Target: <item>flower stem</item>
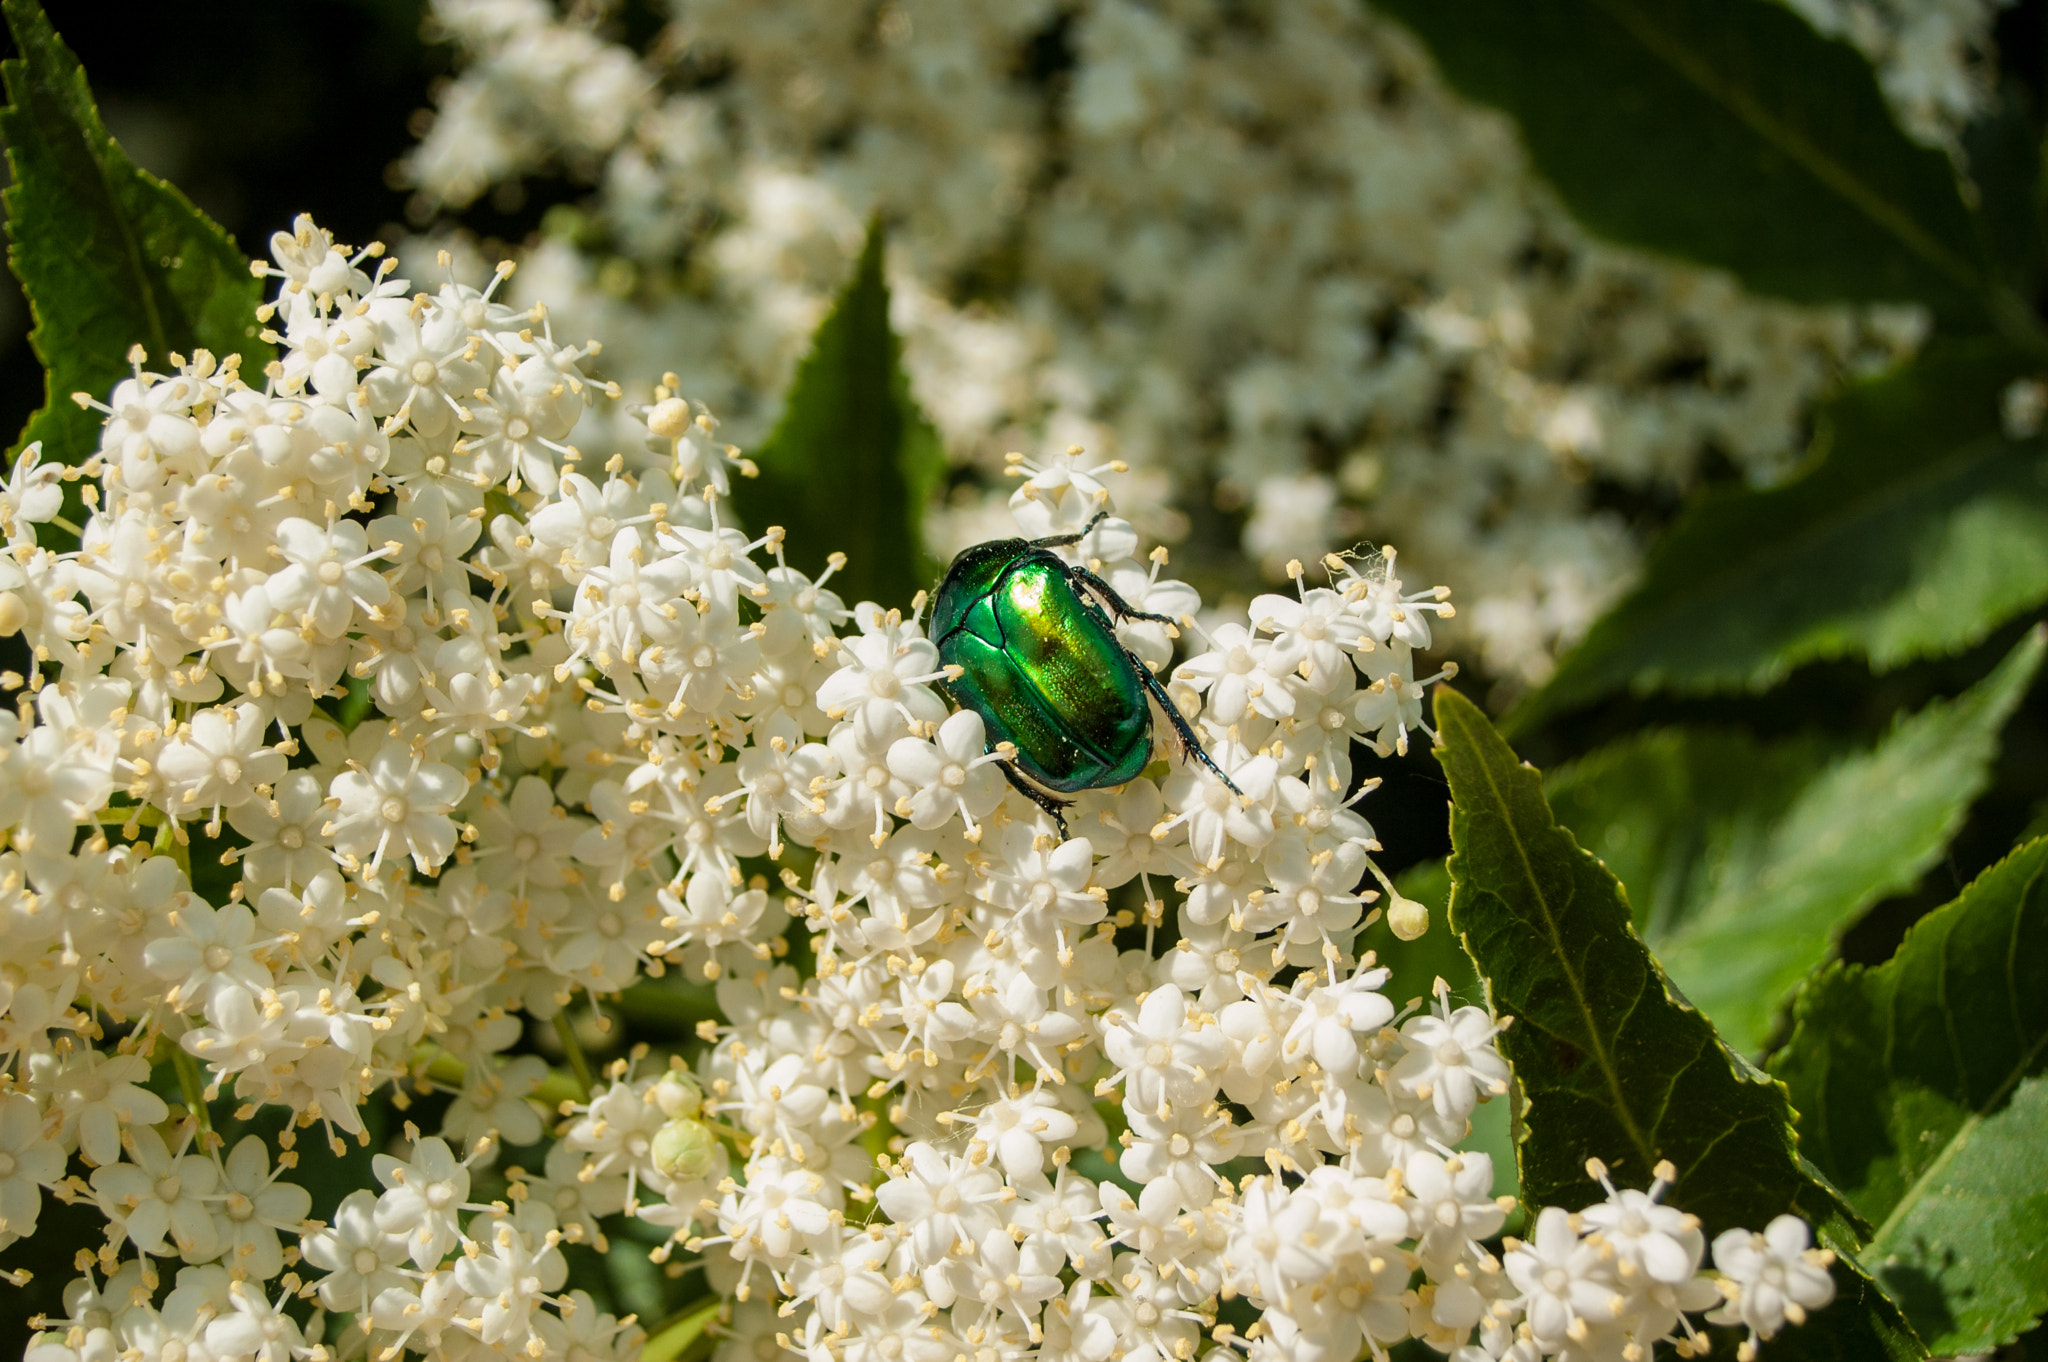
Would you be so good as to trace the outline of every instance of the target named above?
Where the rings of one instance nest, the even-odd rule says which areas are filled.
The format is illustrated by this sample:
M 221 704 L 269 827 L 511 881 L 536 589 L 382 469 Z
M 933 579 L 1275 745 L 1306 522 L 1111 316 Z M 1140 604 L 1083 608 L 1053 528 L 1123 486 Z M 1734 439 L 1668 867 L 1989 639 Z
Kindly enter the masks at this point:
M 466 1085 L 467 1066 L 462 1060 L 435 1045 L 423 1044 L 414 1050 L 412 1065 L 415 1071 L 423 1069 L 428 1080 L 445 1087 L 460 1090 Z M 562 1102 L 579 1102 L 587 1099 L 588 1087 L 580 1087 L 573 1075 L 551 1068 L 547 1076 L 530 1096 L 551 1109 L 558 1109 Z
M 189 885 L 191 867 L 189 845 L 179 834 L 175 819 L 165 817 L 158 828 L 152 844 L 153 854 L 170 856 L 184 875 Z
M 196 1059 L 181 1046 L 173 1042 L 171 1049 L 171 1058 L 186 1104 L 199 1123 L 202 1147 L 211 1147 L 214 1132 L 211 1123 L 210 1112 L 205 1096 L 205 1084 Z
M 564 1008 L 556 1013 L 553 1019 L 554 1029 L 563 1046 L 574 1079 L 580 1090 L 578 1095 L 580 1100 L 587 1101 L 592 1087 L 592 1073 L 588 1059 L 575 1032 L 568 1009 Z

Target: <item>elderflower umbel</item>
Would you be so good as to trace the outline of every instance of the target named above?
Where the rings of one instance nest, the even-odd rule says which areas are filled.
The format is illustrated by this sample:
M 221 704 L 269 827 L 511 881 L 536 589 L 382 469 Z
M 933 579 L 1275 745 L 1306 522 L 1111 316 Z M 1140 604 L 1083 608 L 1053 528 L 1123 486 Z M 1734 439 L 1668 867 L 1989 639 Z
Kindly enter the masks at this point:
M 1896 309 L 1804 308 L 1749 295 L 1726 276 L 1620 250 L 1587 235 L 1533 172 L 1507 119 L 1455 97 L 1411 35 L 1358 0 L 1024 0 L 1014 3 L 671 0 L 639 49 L 609 39 L 604 9 L 552 0 L 432 0 L 432 33 L 452 39 L 459 68 L 406 168 L 425 206 L 461 207 L 489 189 L 564 170 L 596 187 L 526 259 L 521 293 L 608 340 L 607 369 L 638 394 L 673 369 L 749 444 L 771 431 L 790 375 L 877 215 L 892 225 L 892 311 L 913 388 L 956 459 L 972 467 L 931 521 L 945 550 L 1008 532 L 996 493 L 1006 451 L 1079 442 L 1095 452 L 1074 468 L 1077 493 L 1117 458 L 1133 465 L 1127 511 L 1155 538 L 1187 532 L 1173 506 L 1220 487 L 1243 521 L 1242 550 L 1269 575 L 1364 535 L 1398 541 L 1431 576 L 1456 573 L 1467 608 L 1458 641 L 1498 675 L 1533 683 L 1629 582 L 1641 544 L 1604 490 L 1675 500 L 1717 459 L 1767 482 L 1795 465 L 1807 411 L 1840 373 L 1909 351 L 1925 321 Z M 1792 8 L 1869 52 L 1895 105 L 1922 134 L 1949 143 L 1996 89 L 1990 27 L 2004 0 L 1798 0 Z M 642 434 L 593 412 L 578 437 L 588 448 L 629 448 Z
M 577 405 L 618 402 L 546 318 L 454 281 L 418 293 L 304 220 L 272 242 L 280 293 L 261 313 L 284 352 L 253 384 L 204 352 L 122 382 L 109 397 L 77 550 L 40 548 L 24 530 L 61 510 L 38 490 L 7 501 L 15 576 L 0 601 L 37 663 L 0 738 L 1 1040 L 10 1086 L 0 1110 L 0 1239 L 31 1234 L 46 1194 L 97 1207 L 107 1234 L 29 1350 L 34 1362 L 124 1356 L 238 1359 L 636 1357 L 647 1332 L 568 1286 L 569 1250 L 633 1227 L 667 1266 L 699 1265 L 727 1360 L 788 1346 L 814 1357 L 1191 1357 L 1205 1338 L 1266 1361 L 1382 1349 L 1409 1335 L 1466 1360 L 1692 1335 L 1682 1313 L 1711 1305 L 1761 1339 L 1824 1303 L 1831 1284 L 1796 1219 L 1717 1238 L 1720 1284 L 1700 1275 L 1701 1231 L 1648 1194 L 1622 1190 L 1576 1219 L 1545 1210 L 1531 1244 L 1487 1247 L 1506 1217 L 1486 1155 L 1458 1150 L 1475 1107 L 1508 1091 L 1494 1017 L 1469 1006 L 1403 1017 L 1356 934 L 1380 910 L 1352 743 L 1399 750 L 1421 726 L 1416 661 L 1447 593 L 1405 591 L 1392 553 L 1353 562 L 1208 628 L 1169 690 L 1242 794 L 1170 751 L 1123 789 L 1084 792 L 1068 812 L 1071 837 L 1002 780 L 980 719 L 948 712 L 918 603 L 847 602 L 784 562 L 782 532 L 737 530 L 718 492 L 741 464 L 674 392 L 624 410 L 642 453 L 593 464 L 560 440 Z M 585 1071 L 573 1012 L 628 990 L 658 997 L 671 970 L 716 994 L 699 1042 Z M 371 1144 L 366 1107 L 444 1094 L 318 1222 L 298 1141 Z M 1192 621 L 1200 601 L 1112 518 L 1072 551 L 1135 603 Z M 1020 525 L 1079 531 L 1115 494 L 1073 454 L 1018 462 Z M 525 1019 L 556 1020 L 572 1065 L 562 1073 L 523 1046 Z M 1131 642 L 1166 665 L 1172 637 L 1140 622 Z M 1236 1296 L 1259 1316 L 1241 1335 L 1217 1315 Z

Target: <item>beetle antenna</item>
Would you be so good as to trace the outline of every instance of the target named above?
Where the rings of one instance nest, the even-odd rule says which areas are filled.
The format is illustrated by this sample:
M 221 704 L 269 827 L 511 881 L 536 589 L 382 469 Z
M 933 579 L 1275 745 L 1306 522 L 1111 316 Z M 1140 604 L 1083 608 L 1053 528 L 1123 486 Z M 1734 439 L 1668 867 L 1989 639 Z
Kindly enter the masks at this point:
M 1080 531 L 1027 541 L 1030 548 L 1044 548 L 1067 547 L 1077 544 L 1112 514 L 1107 510 L 1099 510 Z
M 1242 797 L 1243 793 L 1208 753 L 1185 717 L 1174 703 L 1162 682 L 1135 654 L 1129 654 L 1141 681 L 1160 706 L 1176 733 L 1184 758 L 1191 758 L 1205 765 L 1228 789 Z

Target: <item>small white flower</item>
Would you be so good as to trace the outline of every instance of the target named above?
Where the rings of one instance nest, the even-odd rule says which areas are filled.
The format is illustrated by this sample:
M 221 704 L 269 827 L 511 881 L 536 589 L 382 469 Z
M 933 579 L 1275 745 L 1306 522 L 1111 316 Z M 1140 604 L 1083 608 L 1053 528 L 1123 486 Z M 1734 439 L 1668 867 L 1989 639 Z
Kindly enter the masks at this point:
M 367 1314 L 372 1301 L 383 1291 L 407 1286 L 400 1267 L 409 1254 L 405 1238 L 382 1231 L 375 1225 L 376 1196 L 366 1190 L 356 1190 L 343 1199 L 329 1227 L 306 1236 L 301 1241 L 306 1261 L 328 1274 L 319 1280 L 319 1298 L 328 1308 Z
M 970 831 L 1001 802 L 1005 787 L 1003 775 L 992 765 L 1002 757 L 986 751 L 982 716 L 964 709 L 948 717 L 930 742 L 910 737 L 898 739 L 889 748 L 886 760 L 889 770 L 913 790 L 896 811 L 920 828 L 938 828 L 958 814 Z
M 1412 1155 L 1403 1169 L 1412 1227 L 1420 1256 L 1442 1260 L 1461 1257 L 1470 1243 L 1487 1238 L 1501 1228 L 1506 1212 L 1492 1197 L 1493 1169 L 1490 1156 L 1479 1152 L 1461 1153 L 1447 1159 L 1429 1151 Z
M 819 689 L 817 703 L 832 717 L 863 717 L 869 725 L 879 729 L 898 715 L 910 724 L 939 725 L 947 716 L 947 708 L 930 684 L 944 676 L 936 646 L 923 636 L 915 623 L 868 606 L 854 613 L 862 633 L 840 641 L 841 668 L 826 678 Z
M 1211 717 L 1221 725 L 1240 723 L 1253 712 L 1268 718 L 1287 718 L 1295 712 L 1295 697 L 1286 680 L 1303 657 L 1300 649 L 1256 637 L 1245 625 L 1229 623 L 1218 626 L 1209 637 L 1209 650 L 1187 660 L 1175 671 L 1175 680 L 1206 696 Z
M 1282 657 L 1295 657 L 1303 678 L 1311 690 L 1324 691 L 1345 683 L 1353 671 L 1351 656 L 1375 646 L 1371 629 L 1340 591 L 1327 588 L 1307 589 L 1297 577 L 1298 597 L 1264 593 L 1251 601 L 1250 616 L 1258 626 L 1275 633 L 1275 647 Z
M 1667 1161 L 1659 1164 L 1651 1189 L 1615 1188 L 1607 1178 L 1606 1168 L 1595 1160 L 1588 1168 L 1607 1190 L 1607 1200 L 1581 1211 L 1581 1220 L 1592 1227 L 1619 1254 L 1624 1280 L 1638 1270 L 1657 1282 L 1677 1287 L 1691 1281 L 1698 1269 L 1706 1246 L 1697 1218 L 1658 1202 L 1676 1176 L 1676 1169 Z
M 337 774 L 330 789 L 338 806 L 332 823 L 323 830 L 341 854 L 366 860 L 372 875 L 386 856 L 401 851 L 410 854 L 417 868 L 424 869 L 444 863 L 456 843 L 456 827 L 447 815 L 464 794 L 467 784 L 459 772 L 442 763 L 424 760 L 395 742 L 380 746 L 364 768 Z
M 55 1184 L 63 1177 L 65 1160 L 63 1150 L 45 1134 L 43 1115 L 32 1098 L 17 1091 L 0 1100 L 0 1241 L 10 1242 L 33 1235 L 41 1208 L 41 1188 Z
M 123 1132 L 128 1162 L 106 1164 L 93 1170 L 91 1182 L 93 1192 L 108 1217 L 142 1253 L 163 1256 L 175 1251 L 191 1262 L 202 1262 L 217 1256 L 224 1247 L 223 1227 L 218 1220 L 214 1194 L 220 1171 L 210 1158 L 185 1152 L 184 1140 L 174 1153 L 154 1129 L 142 1127 Z M 188 1127 L 186 1141 L 195 1131 Z
M 1166 1118 L 1133 1106 L 1128 1112 L 1130 1138 L 1118 1165 L 1125 1176 L 1148 1185 L 1158 1182 L 1175 1186 L 1186 1209 L 1198 1209 L 1209 1204 L 1224 1181 L 1214 1168 L 1236 1158 L 1243 1145 L 1243 1132 L 1233 1124 L 1227 1112 L 1213 1105 L 1205 1107 L 1182 1101 Z
M 373 613 L 390 599 L 391 585 L 373 565 L 388 554 L 381 545 L 372 550 L 364 526 L 344 519 L 323 527 L 294 516 L 283 521 L 276 529 L 277 552 L 288 566 L 271 577 L 266 588 L 275 608 L 297 615 L 301 624 L 322 639 L 338 639 L 349 630 L 358 610 Z
M 1344 1075 L 1357 1071 L 1361 1060 L 1358 1035 L 1377 1031 L 1394 1017 L 1394 1005 L 1377 991 L 1388 980 L 1390 971 L 1371 968 L 1338 983 L 1317 983 L 1314 976 L 1302 976 L 1307 986 L 1296 985 L 1300 1003 L 1281 1042 L 1280 1056 L 1294 1060 L 1311 1056 L 1320 1067 L 1333 1074 Z
M 288 1294 L 273 1301 L 248 1280 L 231 1280 L 226 1288 L 231 1308 L 205 1325 L 205 1347 L 220 1356 L 246 1356 L 257 1362 L 283 1362 L 305 1350 L 305 1340 L 299 1325 L 284 1309 Z
M 752 560 L 750 554 L 768 541 L 752 540 L 736 529 L 715 527 L 704 529 L 672 524 L 666 529 L 662 542 L 677 553 L 673 560 L 687 570 L 693 589 L 720 611 L 735 611 L 741 595 L 757 605 L 770 596 L 764 571 Z
M 412 1262 L 426 1269 L 437 1265 L 457 1243 L 457 1213 L 468 1208 L 469 1169 L 457 1159 L 444 1141 L 430 1138 L 418 1141 L 408 1163 L 381 1153 L 372 1159 L 374 1173 L 387 1190 L 377 1200 L 374 1212 L 375 1225 L 382 1233 L 404 1237 Z
M 1448 616 L 1455 612 L 1446 602 L 1449 590 L 1437 587 L 1424 592 L 1403 594 L 1401 581 L 1395 574 L 1396 551 L 1389 546 L 1365 560 L 1362 567 L 1334 554 L 1327 560 L 1331 568 L 1344 574 L 1339 589 L 1367 635 L 1382 643 L 1392 642 L 1409 649 L 1430 647 L 1432 642 L 1428 618 L 1432 614 Z
M 251 1135 L 239 1140 L 222 1165 L 220 1185 L 222 1200 L 218 1220 L 225 1232 L 223 1258 L 230 1268 L 246 1272 L 255 1281 L 267 1281 L 282 1271 L 286 1259 L 278 1233 L 300 1234 L 312 1202 L 308 1190 L 280 1178 L 283 1169 L 272 1169 L 267 1145 L 260 1137 Z M 243 1308 L 256 1320 L 269 1319 L 268 1313 L 253 1302 Z
M 1191 852 L 1202 861 L 1222 861 L 1232 843 L 1255 851 L 1271 842 L 1275 833 L 1275 808 L 1280 790 L 1277 761 L 1269 755 L 1236 757 L 1228 751 L 1211 751 L 1237 788 L 1236 794 L 1205 767 L 1193 762 L 1184 763 L 1167 777 L 1161 788 L 1166 804 L 1176 813 L 1160 825 L 1159 835 L 1184 822 Z
M 567 1264 L 557 1246 L 559 1236 L 541 1207 L 526 1203 L 512 1215 L 494 1214 L 475 1226 L 470 1240 L 481 1249 L 456 1260 L 453 1271 L 456 1283 L 483 1306 L 477 1315 L 476 1335 L 488 1345 L 506 1346 L 533 1354 L 526 1344 L 535 1338 L 534 1319 L 549 1296 L 560 1289 L 567 1277 Z
M 419 591 L 429 612 L 434 609 L 436 600 L 467 593 L 470 576 L 462 559 L 482 533 L 481 515 L 452 515 L 447 500 L 438 493 L 416 495 L 402 505 L 400 514 L 374 519 L 367 528 L 367 540 L 386 549 L 384 560 L 392 589 L 404 596 Z
M 463 1091 L 449 1107 L 441 1122 L 444 1135 L 467 1144 L 497 1138 L 510 1145 L 528 1145 L 539 1138 L 544 1126 L 530 1099 L 547 1077 L 547 1064 L 537 1056 L 522 1054 L 498 1066 L 487 1062 L 468 1065 Z
M 17 715 L 0 711 L 0 820 L 26 834 L 29 845 L 44 845 L 68 851 L 74 828 L 103 803 L 114 785 L 109 762 L 87 745 L 71 742 L 53 726 L 39 725 L 22 734 Z M 23 845 L 20 835 L 14 845 Z
M 238 903 L 217 909 L 190 895 L 185 895 L 166 915 L 173 932 L 151 941 L 144 951 L 144 961 L 158 978 L 174 981 L 165 1001 L 177 1008 L 201 1010 L 222 992 L 237 989 L 258 995 L 272 988 L 272 971 L 255 957 L 262 944 L 256 940 L 256 917 L 247 905 Z
M 1123 470 L 1119 462 L 1088 463 L 1084 449 L 1077 445 L 1034 462 L 1020 454 L 1009 455 L 1009 470 L 1026 479 L 1010 499 L 1010 508 L 1027 538 L 1039 538 L 1079 531 L 1099 512 L 1110 508 L 1110 493 L 1100 480 L 1101 474 Z
M 650 525 L 652 517 L 630 484 L 613 478 L 598 484 L 579 473 L 564 473 L 556 496 L 537 509 L 528 522 L 536 556 L 559 569 L 570 584 L 579 583 L 588 568 L 609 562 L 621 529 Z
M 16 457 L 14 466 L 0 485 L 0 532 L 6 535 L 10 547 L 33 546 L 35 540 L 32 526 L 53 519 L 61 511 L 63 496 L 62 482 L 66 470 L 62 463 L 43 463 L 41 441 L 35 441 L 24 447 Z
M 888 1180 L 875 1189 L 877 1202 L 892 1221 L 904 1229 L 917 1263 L 926 1267 L 944 1261 L 957 1244 L 975 1245 L 987 1231 L 997 1226 L 1002 1193 L 1000 1176 L 986 1164 L 975 1166 L 958 1157 L 945 1155 L 926 1142 L 911 1144 Z
M 230 825 L 249 842 L 241 857 L 244 879 L 254 885 L 308 885 L 319 872 L 332 869 L 333 858 L 320 833 L 327 821 L 323 805 L 326 789 L 311 771 L 289 771 L 277 780 L 271 802 L 251 801 L 232 809 L 227 817 Z
M 1753 1355 L 1756 1340 L 1772 1338 L 1786 1323 L 1803 1324 L 1809 1312 L 1824 1307 L 1834 1298 L 1835 1286 L 1829 1271 L 1834 1255 L 1830 1250 L 1813 1248 L 1810 1228 L 1802 1219 L 1788 1214 L 1773 1219 L 1761 1234 L 1735 1228 L 1716 1236 L 1712 1246 L 1713 1263 L 1722 1276 L 1727 1303 L 1708 1317 L 1712 1322 L 1748 1327 L 1752 1337 L 1745 1347 Z
M 796 827 L 815 827 L 826 806 L 819 793 L 839 771 L 834 751 L 822 744 L 794 742 L 785 732 L 774 732 L 765 745 L 757 743 L 742 751 L 734 766 L 744 794 L 746 823 L 755 836 L 768 842 L 771 856 L 779 855 L 784 821 L 793 820 Z M 729 795 L 720 795 L 721 808 Z
M 1609 1281 L 1597 1246 L 1584 1243 L 1572 1226 L 1570 1213 L 1556 1206 L 1541 1211 L 1531 1241 L 1509 1247 L 1502 1263 L 1513 1284 L 1522 1292 L 1533 1341 L 1546 1353 L 1562 1351 L 1570 1343 L 1572 1327 L 1581 1320 L 1592 1326 L 1616 1320 L 1627 1301 Z
M 1392 1068 L 1392 1079 L 1417 1096 L 1434 1103 L 1439 1114 L 1448 1120 L 1464 1120 L 1479 1103 L 1506 1092 L 1510 1071 L 1491 1042 L 1500 1027 L 1484 1009 L 1469 1006 L 1451 1009 L 1447 991 L 1438 994 L 1437 1011 L 1411 1017 L 1400 1029 L 1406 1051 Z M 1659 1280 L 1678 1280 L 1660 1275 Z
M 1187 1000 L 1178 988 L 1167 984 L 1151 992 L 1133 1012 L 1114 1010 L 1104 1018 L 1103 1050 L 1118 1072 L 1102 1085 L 1120 1081 L 1125 1087 L 1125 1101 L 1135 1108 L 1162 1113 L 1174 1104 L 1203 1102 L 1216 1091 L 1229 1046 L 1220 1026 L 1191 1022 Z
M 719 1227 L 735 1241 L 735 1256 L 763 1259 L 774 1268 L 787 1269 L 808 1237 L 826 1234 L 832 1222 L 829 1209 L 820 1198 L 826 1184 L 820 1175 L 772 1157 L 754 1161 L 745 1186 L 728 1193 L 718 1210 Z M 884 1190 L 900 1183 L 885 1183 Z
M 377 353 L 380 361 L 362 381 L 373 411 L 386 419 L 387 430 L 408 423 L 422 435 L 433 436 L 470 417 L 465 404 L 483 384 L 487 372 L 476 359 L 481 348 L 459 313 L 443 308 L 417 309 L 402 299 L 384 299 L 371 302 L 368 320 L 378 330 Z
M 60 1063 L 54 1055 L 37 1055 L 32 1071 L 38 1091 L 49 1094 L 50 1109 L 58 1118 L 58 1136 L 97 1165 L 112 1164 L 120 1153 L 122 1128 L 153 1126 L 167 1119 L 169 1111 L 162 1099 L 142 1085 L 151 1074 L 148 1060 L 135 1054 L 107 1054 L 91 1049 L 78 1049 Z

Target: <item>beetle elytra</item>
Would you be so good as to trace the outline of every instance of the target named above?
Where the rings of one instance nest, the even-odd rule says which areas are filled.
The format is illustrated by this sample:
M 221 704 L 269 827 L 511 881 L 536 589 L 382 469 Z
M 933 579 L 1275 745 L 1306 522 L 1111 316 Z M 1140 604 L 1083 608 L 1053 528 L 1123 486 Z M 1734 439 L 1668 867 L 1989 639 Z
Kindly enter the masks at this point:
M 1178 737 L 1184 755 L 1201 761 L 1234 792 L 1238 789 L 1209 755 L 1156 676 L 1117 637 L 1111 617 L 1175 624 L 1168 617 L 1136 611 L 1100 576 L 1050 551 L 1079 542 L 1107 513 L 1099 513 L 1081 533 L 1032 540 L 1004 539 L 971 546 L 954 558 L 934 597 L 930 631 L 943 662 L 959 670 L 941 684 L 955 702 L 983 717 L 990 751 L 1007 741 L 1015 752 L 1001 767 L 1010 783 L 1049 812 L 1065 835 L 1062 794 L 1123 784 L 1137 776 L 1150 760 L 1152 721 L 1147 695 L 1156 700 Z

